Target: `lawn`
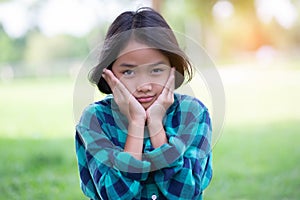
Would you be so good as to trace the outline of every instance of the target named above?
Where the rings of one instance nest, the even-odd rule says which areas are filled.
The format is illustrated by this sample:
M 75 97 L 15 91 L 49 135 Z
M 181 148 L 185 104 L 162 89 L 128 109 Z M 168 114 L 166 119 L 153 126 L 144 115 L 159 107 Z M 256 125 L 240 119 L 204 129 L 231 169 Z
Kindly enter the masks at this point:
M 0 166 L 0 200 L 15 199 L 26 199 L 30 200 L 37 199 L 49 200 L 60 199 L 81 200 L 85 198 L 80 191 L 74 150 L 72 139 L 31 139 L 24 138 L 20 139 L 1 139 L 0 144 L 0 155 L 2 162 Z
M 300 139 L 299 129 L 299 121 L 282 121 L 256 126 L 252 125 L 239 127 L 235 126 L 226 128 L 220 140 L 214 149 L 214 176 L 211 184 L 205 194 L 207 200 L 217 200 L 221 199 L 236 200 L 295 200 L 300 198 L 300 148 L 298 143 Z
M 72 111 L 72 103 L 73 81 L 69 79 L 54 78 L 56 79 L 39 79 L 19 80 L 9 83 L 2 83 L 0 86 L 1 102 L 0 107 L 1 112 L 0 119 L 0 157 L 2 161 L 0 168 L 0 199 L 41 199 L 45 200 L 62 199 L 84 199 L 79 187 L 78 173 L 74 147 L 74 123 Z
M 224 83 L 226 95 L 226 118 L 221 136 L 213 150 L 214 156 L 214 178 L 205 193 L 205 199 L 210 200 L 228 199 L 247 200 L 258 199 L 269 200 L 297 200 L 300 195 L 300 144 L 300 129 L 299 125 L 300 117 L 299 109 L 296 105 L 300 102 L 299 92 L 300 88 L 300 71 L 257 69 L 252 70 L 222 69 L 221 74 Z M 0 83 L 0 156 L 2 161 L 0 167 L 0 199 L 71 199 L 85 199 L 80 190 L 74 147 L 73 92 L 74 81 L 67 78 L 56 78 L 54 79 L 22 79 L 6 83 Z

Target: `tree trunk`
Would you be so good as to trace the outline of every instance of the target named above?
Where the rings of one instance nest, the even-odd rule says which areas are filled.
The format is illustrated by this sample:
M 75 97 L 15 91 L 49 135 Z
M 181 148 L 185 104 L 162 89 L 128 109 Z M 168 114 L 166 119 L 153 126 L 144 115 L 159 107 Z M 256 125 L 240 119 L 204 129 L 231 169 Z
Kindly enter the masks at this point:
M 152 0 L 152 8 L 155 10 L 160 13 L 161 12 L 161 8 L 163 1 L 164 0 Z

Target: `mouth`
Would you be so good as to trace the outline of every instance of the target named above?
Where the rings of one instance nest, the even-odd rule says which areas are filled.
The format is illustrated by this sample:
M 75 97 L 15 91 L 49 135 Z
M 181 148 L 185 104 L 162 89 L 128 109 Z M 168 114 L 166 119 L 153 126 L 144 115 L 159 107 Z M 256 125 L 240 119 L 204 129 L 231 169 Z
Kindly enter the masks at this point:
M 154 96 L 144 96 L 146 97 L 141 97 L 135 98 L 139 101 L 137 102 L 143 103 L 147 103 L 152 102 L 152 100 L 156 97 Z

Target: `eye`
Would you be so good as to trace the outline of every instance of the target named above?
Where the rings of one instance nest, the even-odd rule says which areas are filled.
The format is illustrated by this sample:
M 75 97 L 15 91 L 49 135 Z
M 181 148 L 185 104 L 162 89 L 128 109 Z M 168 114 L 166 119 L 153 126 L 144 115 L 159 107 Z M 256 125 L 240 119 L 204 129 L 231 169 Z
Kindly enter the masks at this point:
M 163 72 L 165 70 L 162 68 L 156 68 L 152 69 L 151 73 L 154 74 L 159 74 Z
M 126 70 L 122 72 L 123 75 L 127 77 L 133 76 L 134 75 L 134 71 L 132 70 Z

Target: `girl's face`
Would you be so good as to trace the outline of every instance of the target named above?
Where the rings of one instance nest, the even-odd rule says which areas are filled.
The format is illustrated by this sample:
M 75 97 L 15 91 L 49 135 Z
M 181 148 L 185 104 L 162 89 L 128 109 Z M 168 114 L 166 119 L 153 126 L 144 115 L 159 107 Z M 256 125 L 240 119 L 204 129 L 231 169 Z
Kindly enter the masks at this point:
M 151 106 L 161 93 L 168 79 L 171 69 L 169 59 L 159 51 L 148 46 L 134 41 L 130 41 L 126 47 L 120 52 L 119 56 L 112 66 L 112 71 L 117 78 L 122 82 L 129 91 L 145 109 Z

